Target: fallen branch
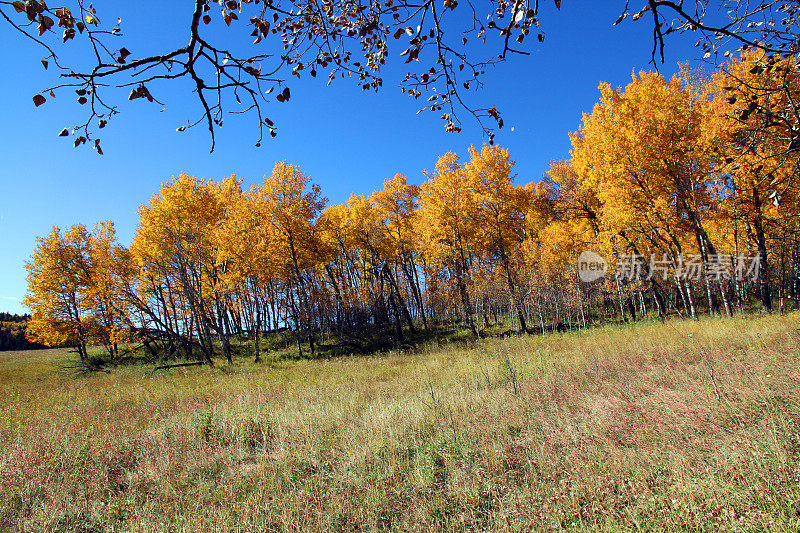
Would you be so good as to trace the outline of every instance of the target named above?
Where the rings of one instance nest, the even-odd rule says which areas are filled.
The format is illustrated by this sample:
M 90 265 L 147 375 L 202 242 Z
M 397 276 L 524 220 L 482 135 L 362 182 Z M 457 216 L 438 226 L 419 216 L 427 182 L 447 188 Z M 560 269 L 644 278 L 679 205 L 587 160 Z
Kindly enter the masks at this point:
M 176 364 L 164 365 L 156 366 L 153 370 L 166 369 L 180 367 L 199 366 L 204 363 L 201 361 L 197 361 L 195 362 L 182 363 Z

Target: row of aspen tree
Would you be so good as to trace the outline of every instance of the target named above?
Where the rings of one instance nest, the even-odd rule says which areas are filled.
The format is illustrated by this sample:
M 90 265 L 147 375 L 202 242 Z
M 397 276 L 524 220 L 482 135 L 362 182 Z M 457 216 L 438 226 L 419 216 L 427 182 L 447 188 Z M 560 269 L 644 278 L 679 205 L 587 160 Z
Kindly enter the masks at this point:
M 600 85 L 601 98 L 572 137 L 571 159 L 556 161 L 538 183 L 517 184 L 508 150 L 493 145 L 470 150 L 468 161 L 445 153 L 417 187 L 398 174 L 369 196 L 353 195 L 345 204 L 328 206 L 321 192 L 298 167 L 281 161 L 262 183 L 244 191 L 236 176 L 210 182 L 182 174 L 172 179 L 140 209 L 138 231 L 129 248 L 117 243 L 112 222 L 53 231 L 39 240 L 29 264 L 27 305 L 33 315 L 28 329 L 33 339 L 50 345 L 73 344 L 85 362 L 87 344 L 103 344 L 114 357 L 119 343 L 135 337 L 155 354 L 189 357 L 211 363 L 215 352 L 231 360 L 231 338 L 249 337 L 257 360 L 263 337 L 281 331 L 313 356 L 330 341 L 359 350 L 379 335 L 399 343 L 425 330 L 457 326 L 480 336 L 490 331 L 547 331 L 643 317 L 731 314 L 759 308 L 766 312 L 796 307 L 800 293 L 800 220 L 798 177 L 800 83 L 794 58 L 747 52 L 706 76 L 685 70 L 668 81 L 656 73 L 639 73 L 625 89 Z M 582 279 L 578 259 L 587 250 L 608 261 L 606 275 L 590 282 Z

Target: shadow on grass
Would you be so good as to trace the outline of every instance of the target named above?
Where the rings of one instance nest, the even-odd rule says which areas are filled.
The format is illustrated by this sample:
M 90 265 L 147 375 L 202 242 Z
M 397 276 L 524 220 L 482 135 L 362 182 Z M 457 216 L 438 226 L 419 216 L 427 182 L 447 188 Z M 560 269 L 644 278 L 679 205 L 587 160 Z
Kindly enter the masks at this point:
M 477 337 L 461 322 L 433 322 L 423 329 L 419 323 L 412 332 L 407 327 L 398 334 L 396 328 L 388 326 L 365 325 L 355 328 L 343 328 L 316 335 L 313 353 L 304 333 L 284 328 L 262 333 L 259 346 L 260 358 L 255 362 L 255 343 L 252 337 L 245 335 L 231 335 L 228 340 L 234 365 L 249 363 L 254 364 L 273 365 L 284 361 L 289 362 L 382 354 L 391 351 L 409 352 L 445 346 L 470 348 L 480 339 L 520 336 L 574 333 L 609 325 L 625 326 L 658 321 L 658 317 L 640 317 L 636 320 L 597 316 L 588 320 L 586 326 L 575 322 L 565 323 L 552 317 L 546 322 L 529 326 L 525 331 L 517 330 L 511 321 L 503 320 L 481 326 Z M 117 356 L 112 359 L 107 349 L 99 346 L 90 348 L 87 362 L 72 361 L 61 365 L 61 371 L 82 374 L 100 371 L 107 372 L 117 367 L 154 365 L 156 370 L 199 365 L 203 358 L 196 347 L 191 354 L 175 347 L 169 347 L 161 342 L 150 340 L 148 349 L 143 342 L 121 346 Z M 218 338 L 213 344 L 215 366 L 226 367 Z M 682 318 L 679 313 L 665 318 Z

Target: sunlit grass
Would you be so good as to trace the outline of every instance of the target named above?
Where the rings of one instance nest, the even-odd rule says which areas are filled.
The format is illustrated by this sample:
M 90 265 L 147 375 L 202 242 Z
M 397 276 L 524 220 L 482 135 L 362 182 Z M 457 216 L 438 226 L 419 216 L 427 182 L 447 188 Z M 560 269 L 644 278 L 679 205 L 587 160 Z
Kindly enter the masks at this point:
M 800 315 L 787 316 L 645 323 L 536 337 L 500 338 L 368 356 L 289 361 L 269 357 L 264 365 L 241 359 L 237 365 L 152 371 L 152 365 L 120 366 L 107 373 L 77 374 L 62 367 L 71 357 L 62 351 L 0 353 L 0 529 L 46 530 L 105 529 L 152 531 L 426 530 L 635 529 L 660 530 L 796 530 L 800 525 L 800 371 Z

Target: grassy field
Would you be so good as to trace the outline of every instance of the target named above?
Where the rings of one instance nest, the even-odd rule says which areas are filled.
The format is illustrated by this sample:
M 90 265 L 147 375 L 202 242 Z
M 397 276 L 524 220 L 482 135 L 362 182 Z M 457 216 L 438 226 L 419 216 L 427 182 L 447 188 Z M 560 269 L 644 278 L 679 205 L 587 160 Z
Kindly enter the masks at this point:
M 602 328 L 589 332 L 485 340 L 376 356 L 290 361 L 153 371 L 151 366 L 118 367 L 110 372 L 78 375 L 62 367 L 71 355 L 59 350 L 0 353 L 0 530 L 47 531 L 360 531 L 499 530 L 797 531 L 800 521 L 800 314 L 783 316 L 640 324 Z

